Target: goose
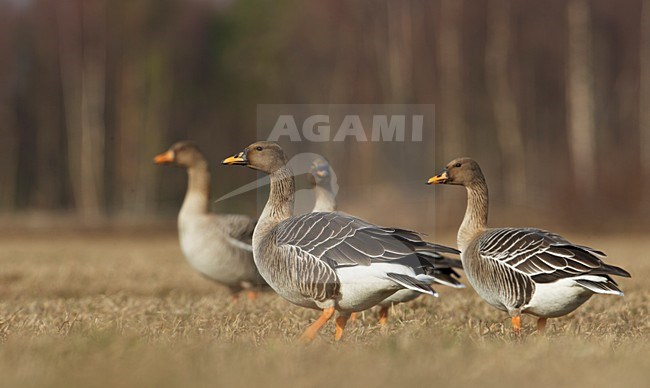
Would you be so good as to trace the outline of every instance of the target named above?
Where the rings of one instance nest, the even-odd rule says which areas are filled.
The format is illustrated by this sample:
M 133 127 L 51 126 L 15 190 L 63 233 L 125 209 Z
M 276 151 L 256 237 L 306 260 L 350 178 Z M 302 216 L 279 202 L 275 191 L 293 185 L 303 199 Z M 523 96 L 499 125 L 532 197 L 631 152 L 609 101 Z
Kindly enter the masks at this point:
M 315 205 L 312 212 L 332 212 L 336 211 L 336 201 L 331 179 L 333 174 L 329 162 L 323 158 L 316 158 L 312 164 L 308 176 L 309 181 L 311 184 L 315 193 Z M 421 296 L 421 292 L 415 291 L 408 289 L 403 289 L 397 291 L 393 294 L 379 303 L 378 321 L 382 327 L 387 324 L 390 308 L 397 304 L 409 302 Z M 454 276 L 446 276 L 444 284 L 456 288 L 465 288 L 464 284 L 453 278 L 460 276 L 452 269 Z M 463 269 L 459 260 L 446 258 L 439 254 L 436 259 L 443 261 L 452 268 L 458 268 Z M 354 312 L 351 317 L 352 321 L 355 317 Z M 438 277 L 443 276 L 440 273 Z
M 336 212 L 336 203 L 332 180 L 332 171 L 329 162 L 323 158 L 316 158 L 312 164 L 309 171 L 308 178 L 315 195 L 315 204 L 312 212 Z
M 400 289 L 410 289 L 424 294 L 437 295 L 429 285 L 435 281 L 438 273 L 448 277 L 452 271 L 445 265 L 438 265 L 436 258 L 438 253 L 459 253 L 455 249 L 423 241 L 418 233 L 402 229 L 380 227 L 354 217 L 334 212 L 317 212 L 294 216 L 295 178 L 287 163 L 287 157 L 279 145 L 273 142 L 261 141 L 250 145 L 241 152 L 222 161 L 226 165 L 243 165 L 270 175 L 270 190 L 269 197 L 255 228 L 252 239 L 254 260 L 262 276 L 275 292 L 290 302 L 302 307 L 320 310 L 321 316 L 303 332 L 301 339 L 306 342 L 313 340 L 323 325 L 329 321 L 338 310 L 334 340 L 341 339 L 350 314 L 370 308 Z M 424 274 L 423 268 L 432 268 L 432 275 Z
M 468 281 L 480 296 L 489 304 L 510 314 L 514 334 L 519 335 L 521 330 L 521 314 L 526 313 L 538 317 L 537 328 L 540 333 L 544 331 L 547 319 L 563 316 L 575 310 L 595 294 L 624 295 L 611 276 L 631 277 L 624 269 L 603 262 L 604 253 L 588 247 L 574 244 L 557 234 L 544 230 L 529 228 L 488 228 L 488 186 L 478 163 L 471 158 L 463 157 L 451 161 L 441 173 L 430 178 L 426 184 L 448 184 L 465 186 L 468 196 L 466 212 L 457 236 L 457 244 L 461 252 L 461 259 Z
M 241 292 L 246 289 L 249 300 L 255 299 L 257 290 L 265 284 L 257 269 L 253 259 L 251 241 L 256 221 L 246 215 L 226 214 L 214 214 L 209 212 L 210 175 L 205 157 L 196 144 L 188 141 L 174 143 L 168 150 L 153 158 L 156 164 L 177 166 L 186 169 L 188 174 L 188 184 L 186 194 L 178 216 L 178 230 L 181 249 L 189 264 L 201 274 L 214 281 L 229 288 L 234 302 Z

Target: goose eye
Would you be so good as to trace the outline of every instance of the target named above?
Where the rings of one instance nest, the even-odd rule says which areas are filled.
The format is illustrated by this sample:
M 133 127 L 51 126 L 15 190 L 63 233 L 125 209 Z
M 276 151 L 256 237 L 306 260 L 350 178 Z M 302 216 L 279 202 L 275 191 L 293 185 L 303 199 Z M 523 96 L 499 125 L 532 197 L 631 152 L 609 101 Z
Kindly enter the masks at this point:
M 457 163 L 453 166 L 456 167 L 461 167 L 461 163 Z
M 257 146 L 256 149 L 257 151 L 261 151 L 264 149 L 260 146 Z

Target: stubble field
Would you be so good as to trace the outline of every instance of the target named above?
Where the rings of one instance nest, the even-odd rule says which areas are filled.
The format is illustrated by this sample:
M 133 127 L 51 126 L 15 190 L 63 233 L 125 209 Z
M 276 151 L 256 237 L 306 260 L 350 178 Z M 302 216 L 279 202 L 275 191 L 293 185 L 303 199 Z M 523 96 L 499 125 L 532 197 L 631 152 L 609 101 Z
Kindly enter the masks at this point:
M 384 386 L 556 386 L 627 387 L 646 386 L 650 380 L 649 306 L 650 242 L 646 236 L 589 236 L 567 235 L 570 239 L 600 248 L 610 255 L 610 261 L 629 270 L 634 278 L 620 280 L 626 297 L 595 296 L 579 310 L 564 318 L 550 320 L 547 335 L 534 334 L 534 318 L 524 317 L 525 330 L 521 341 L 511 337 L 508 316 L 483 303 L 470 288 L 460 291 L 437 287 L 440 298 L 421 298 L 412 303 L 395 308 L 385 329 L 380 328 L 373 313 L 366 312 L 349 325 L 342 343 L 333 344 L 333 323 L 328 324 L 314 343 L 305 346 L 294 340 L 319 313 L 297 307 L 268 292 L 253 302 L 243 299 L 233 304 L 226 291 L 193 272 L 183 259 L 174 233 L 139 234 L 93 233 L 10 234 L 0 239 L 0 387 L 73 386 L 103 387 L 242 386 L 261 385 L 265 387 Z M 454 245 L 452 236 L 436 236 L 435 241 Z

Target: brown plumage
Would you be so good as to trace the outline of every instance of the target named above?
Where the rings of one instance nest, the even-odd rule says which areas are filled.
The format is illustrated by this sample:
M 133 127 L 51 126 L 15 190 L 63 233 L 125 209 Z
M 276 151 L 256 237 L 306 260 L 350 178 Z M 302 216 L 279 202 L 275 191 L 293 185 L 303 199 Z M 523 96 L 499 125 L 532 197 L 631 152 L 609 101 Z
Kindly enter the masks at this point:
M 456 253 L 456 250 L 423 241 L 417 233 L 400 229 L 379 227 L 354 217 L 332 212 L 310 213 L 294 217 L 293 210 L 295 187 L 293 173 L 286 165 L 287 159 L 279 145 L 269 142 L 257 142 L 247 147 L 240 153 L 224 160 L 224 164 L 243 165 L 270 174 L 271 186 L 268 200 L 253 234 L 253 248 L 255 261 L 263 277 L 278 294 L 293 303 L 304 307 L 322 310 L 322 316 L 304 332 L 302 339 L 312 340 L 318 331 L 333 315 L 335 310 L 339 311 L 335 340 L 340 339 L 347 320 L 351 313 L 372 307 L 398 290 L 407 288 L 421 293 L 434 294 L 429 284 L 435 282 L 435 278 L 426 274 L 422 267 L 437 267 L 437 261 L 431 257 L 440 253 Z
M 629 273 L 621 268 L 602 262 L 603 253 L 594 249 L 572 243 L 557 234 L 533 228 L 488 228 L 488 188 L 483 174 L 477 162 L 469 158 L 459 158 L 450 162 L 442 173 L 429 179 L 428 184 L 442 184 L 461 185 L 466 188 L 468 197 L 466 212 L 457 237 L 464 269 L 470 283 L 481 297 L 496 308 L 506 311 L 512 316 L 513 328 L 518 333 L 520 329 L 520 313 L 528 313 L 539 317 L 538 328 L 543 330 L 547 318 L 561 316 L 571 312 L 581 305 L 595 293 L 623 295 L 611 276 L 631 277 Z
M 157 155 L 154 161 L 158 164 L 169 164 L 186 169 L 188 176 L 187 191 L 178 218 L 179 237 L 181 248 L 190 265 L 202 274 L 212 280 L 228 287 L 235 298 L 240 291 L 249 290 L 249 298 L 254 298 L 254 292 L 265 284 L 258 272 L 253 260 L 251 243 L 256 220 L 244 215 L 230 214 L 214 214 L 209 212 L 210 176 L 206 159 L 196 144 L 186 141 L 174 143 L 166 152 Z

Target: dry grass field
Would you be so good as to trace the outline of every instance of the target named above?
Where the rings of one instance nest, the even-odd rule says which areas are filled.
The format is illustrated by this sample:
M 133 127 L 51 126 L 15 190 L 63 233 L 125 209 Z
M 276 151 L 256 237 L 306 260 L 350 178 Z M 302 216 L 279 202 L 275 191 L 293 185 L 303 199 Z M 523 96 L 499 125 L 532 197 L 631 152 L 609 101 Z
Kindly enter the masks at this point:
M 620 280 L 626 298 L 595 296 L 582 308 L 567 317 L 550 321 L 548 334 L 541 336 L 533 333 L 534 319 L 525 317 L 526 331 L 521 341 L 511 337 L 508 316 L 487 306 L 469 289 L 458 291 L 438 287 L 441 298 L 421 298 L 414 303 L 396 308 L 385 331 L 380 329 L 372 313 L 364 313 L 357 322 L 351 324 L 342 343 L 332 344 L 333 323 L 327 326 L 316 342 L 308 346 L 295 342 L 295 338 L 319 313 L 298 308 L 269 293 L 252 302 L 243 299 L 233 305 L 225 291 L 194 273 L 182 258 L 174 233 L 143 235 L 49 233 L 24 235 L 14 234 L 0 238 L 0 387 L 84 386 L 91 387 L 253 386 L 276 387 L 295 386 L 312 387 L 366 385 L 375 387 L 392 386 L 548 386 L 633 387 L 648 386 L 650 379 L 650 285 L 650 240 L 645 236 L 566 236 L 580 242 L 607 251 L 613 263 L 627 268 L 634 278 Z M 438 236 L 437 241 L 453 244 L 453 238 Z

